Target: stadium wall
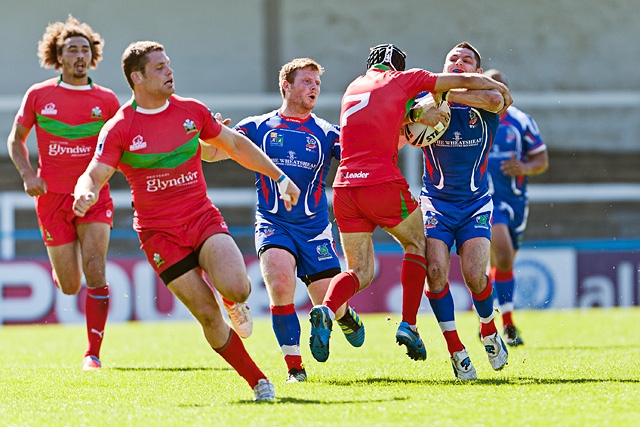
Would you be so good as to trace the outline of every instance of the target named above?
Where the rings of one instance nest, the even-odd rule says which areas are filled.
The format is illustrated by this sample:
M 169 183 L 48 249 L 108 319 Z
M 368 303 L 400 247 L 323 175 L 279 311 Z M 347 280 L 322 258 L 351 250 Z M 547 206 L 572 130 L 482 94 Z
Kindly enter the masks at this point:
M 517 283 L 515 301 L 517 309 L 559 309 L 605 307 L 624 307 L 640 305 L 640 252 L 636 250 L 607 252 L 580 250 L 570 247 L 554 247 L 520 251 L 514 270 Z M 49 263 L 45 260 L 18 260 L 0 263 L 0 324 L 61 323 L 85 323 L 83 303 L 86 287 L 77 296 L 66 296 L 57 291 L 52 281 Z M 109 322 L 144 321 L 178 321 L 192 318 L 186 308 L 174 298 L 143 258 L 122 258 L 108 260 L 107 277 L 111 290 Z M 402 256 L 398 251 L 388 253 L 380 252 L 376 254 L 376 269 L 374 282 L 350 301 L 359 313 L 389 313 L 393 319 L 401 313 L 402 287 L 399 281 Z M 246 261 L 253 288 L 248 302 L 255 317 L 269 316 L 269 302 L 259 269 L 259 262 L 255 256 L 246 256 Z M 452 255 L 450 283 L 457 311 L 473 310 L 471 297 L 462 280 L 458 258 Z M 298 283 L 295 304 L 300 315 L 305 316 L 311 307 L 304 284 Z M 419 314 L 430 316 L 431 310 L 427 300 L 424 296 Z
M 247 115 L 257 114 L 278 106 L 277 74 L 280 64 L 296 56 L 311 56 L 325 66 L 322 102 L 316 112 L 333 122 L 337 121 L 339 96 L 349 82 L 364 71 L 367 48 L 381 42 L 393 41 L 408 53 L 408 66 L 440 71 L 445 53 L 456 43 L 468 39 L 482 51 L 484 68 L 497 67 L 508 73 L 517 104 L 534 114 L 552 150 L 639 152 L 640 80 L 631 76 L 619 65 L 630 62 L 630 41 L 640 39 L 640 28 L 635 21 L 640 12 L 640 3 L 623 0 L 554 0 L 497 2 L 493 0 L 466 1 L 404 0 L 393 2 L 382 0 L 301 0 L 189 0 L 159 3 L 154 0 L 93 2 L 81 0 L 27 0 L 19 2 L 3 2 L 0 17 L 0 69 L 4 70 L 0 85 L 0 133 L 7 134 L 23 93 L 33 83 L 55 75 L 53 71 L 39 68 L 35 46 L 48 22 L 65 19 L 68 13 L 91 24 L 106 40 L 103 62 L 92 74 L 95 81 L 113 89 L 124 102 L 130 95 L 120 67 L 120 55 L 132 40 L 153 39 L 164 43 L 171 58 L 179 93 L 206 98 L 210 107 L 235 121 Z M 6 155 L 6 146 L 0 144 L 0 154 Z

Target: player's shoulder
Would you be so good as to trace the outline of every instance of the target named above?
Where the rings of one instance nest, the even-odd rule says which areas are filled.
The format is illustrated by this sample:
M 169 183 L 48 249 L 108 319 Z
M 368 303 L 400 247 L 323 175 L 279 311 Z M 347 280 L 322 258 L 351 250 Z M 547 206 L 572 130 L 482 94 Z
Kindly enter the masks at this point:
M 327 120 L 316 115 L 315 113 L 311 113 L 310 117 L 313 122 L 326 133 L 335 132 L 339 134 L 340 130 L 339 126 L 332 123 Z
M 252 134 L 258 130 L 264 124 L 269 121 L 273 119 L 278 119 L 279 115 L 277 113 L 277 109 L 263 114 L 249 116 L 242 119 L 235 125 L 234 124 L 234 129 L 248 136 Z M 267 130 L 274 126 L 267 126 Z
M 96 92 L 102 93 L 102 94 L 110 96 L 117 98 L 115 92 L 111 89 L 105 86 L 95 83 L 92 82 L 92 89 Z
M 174 94 L 172 94 L 169 100 L 170 104 L 175 107 L 187 110 L 192 110 L 203 109 L 207 111 L 210 111 L 205 103 L 195 98 L 190 97 L 186 97 Z
M 508 122 L 519 124 L 520 126 L 525 127 L 530 124 L 533 120 L 532 116 L 516 107 L 514 105 L 510 105 L 507 110 L 505 120 Z
M 34 93 L 38 92 L 51 90 L 57 88 L 59 85 L 59 77 L 51 78 L 43 81 L 34 83 L 28 88 L 27 93 Z

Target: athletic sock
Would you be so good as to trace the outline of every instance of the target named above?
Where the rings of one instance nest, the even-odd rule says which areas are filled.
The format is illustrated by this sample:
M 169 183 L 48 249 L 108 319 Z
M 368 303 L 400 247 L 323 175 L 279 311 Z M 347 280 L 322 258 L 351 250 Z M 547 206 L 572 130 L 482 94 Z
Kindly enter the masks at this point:
M 227 363 L 234 368 L 239 375 L 246 380 L 252 389 L 257 385 L 259 380 L 267 378 L 254 362 L 246 350 L 242 341 L 232 328 L 230 328 L 230 334 L 226 343 L 221 348 L 213 348 L 213 350 L 220 354 Z
M 493 302 L 493 288 L 490 281 L 487 277 L 487 284 L 484 290 L 477 294 L 472 293 L 472 300 L 477 313 L 480 319 L 480 333 L 482 338 L 495 334 L 497 331 L 494 320 L 495 312 Z
M 85 353 L 85 357 L 91 355 L 99 358 L 109 306 L 109 287 L 107 283 L 106 287 L 94 288 L 87 287 L 85 306 L 86 325 L 88 340 L 88 345 Z
M 427 262 L 425 257 L 418 255 L 406 253 L 402 262 L 401 273 L 401 282 L 403 290 L 402 303 L 402 321 L 406 322 L 410 325 L 416 325 L 417 321 L 417 315 L 420 305 L 425 284 Z
M 356 275 L 351 271 L 345 271 L 333 277 L 331 281 L 323 302 L 323 305 L 327 306 L 334 314 L 345 303 L 359 291 L 360 287 L 360 282 Z
M 434 293 L 427 290 L 425 292 L 446 342 L 449 353 L 452 355 L 456 352 L 464 350 L 464 346 L 460 340 L 457 331 L 455 320 L 454 303 L 448 282 L 443 290 Z
M 298 370 L 303 369 L 302 359 L 300 351 L 300 342 L 301 330 L 300 323 L 295 311 L 294 304 L 289 304 L 282 306 L 271 306 L 270 309 L 273 329 L 278 343 L 283 354 L 288 371 L 293 368 Z
M 496 269 L 493 272 L 495 291 L 497 295 L 498 301 L 502 315 L 503 326 L 513 325 L 511 314 L 514 308 L 513 297 L 514 299 L 515 279 L 513 274 L 513 270 L 501 271 Z

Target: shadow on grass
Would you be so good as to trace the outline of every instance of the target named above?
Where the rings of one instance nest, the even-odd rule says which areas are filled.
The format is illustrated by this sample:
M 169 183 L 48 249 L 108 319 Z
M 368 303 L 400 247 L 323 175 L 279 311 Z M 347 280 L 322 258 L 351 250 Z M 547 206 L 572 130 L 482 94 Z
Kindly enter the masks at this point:
M 600 379 L 594 378 L 546 378 L 524 377 L 511 377 L 509 378 L 494 378 L 480 379 L 469 381 L 463 381 L 455 379 L 445 380 L 413 379 L 389 378 L 379 378 L 357 379 L 348 381 L 334 380 L 323 381 L 323 383 L 327 383 L 332 385 L 349 387 L 354 386 L 362 386 L 373 385 L 382 386 L 386 384 L 395 386 L 399 384 L 426 385 L 450 385 L 455 386 L 478 385 L 488 385 L 492 386 L 501 385 L 517 385 L 546 384 L 550 385 L 563 384 L 609 383 L 623 383 L 640 384 L 640 379 L 634 378 L 628 379 L 604 378 Z
M 230 371 L 234 369 L 227 367 L 220 368 L 206 367 L 166 367 L 158 366 L 156 367 L 109 367 L 108 369 L 116 371 L 131 372 L 158 371 L 156 372 L 180 372 L 203 371 Z
M 274 401 L 269 401 L 257 402 L 250 400 L 242 400 L 237 403 L 244 404 L 249 404 L 253 405 L 258 404 L 359 404 L 364 402 L 369 403 L 380 403 L 409 400 L 407 397 L 391 397 L 387 399 L 347 399 L 331 401 L 316 399 L 307 399 L 292 397 L 281 397 L 283 398 L 278 398 Z

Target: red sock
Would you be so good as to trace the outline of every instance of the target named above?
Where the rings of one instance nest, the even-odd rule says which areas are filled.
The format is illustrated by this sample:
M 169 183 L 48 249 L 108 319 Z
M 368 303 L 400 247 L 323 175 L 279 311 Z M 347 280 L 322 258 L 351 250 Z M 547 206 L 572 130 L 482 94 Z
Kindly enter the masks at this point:
M 402 262 L 401 273 L 401 282 L 403 289 L 402 312 L 402 321 L 406 322 L 410 325 L 416 325 L 417 321 L 417 314 L 420 307 L 423 291 L 425 287 L 426 269 L 426 258 L 422 256 L 413 254 L 406 253 Z
M 503 328 L 508 326 L 512 326 L 513 324 L 512 316 L 512 312 L 506 312 L 502 313 Z
M 214 348 L 215 351 L 222 356 L 225 361 L 235 369 L 240 376 L 246 380 L 249 385 L 253 388 L 257 385 L 260 379 L 266 379 L 266 377 L 258 367 L 247 352 L 242 341 L 236 333 L 230 327 L 230 333 L 229 338 L 226 344 L 219 348 Z
M 85 356 L 91 355 L 99 358 L 100 350 L 109 308 L 109 286 L 108 285 L 98 288 L 87 288 L 85 307 L 86 323 L 88 338 L 88 344 Z
M 345 303 L 359 291 L 360 287 L 360 282 L 356 275 L 351 271 L 345 271 L 333 277 L 330 284 L 324 299 L 323 304 L 330 308 L 334 313 Z
M 287 370 L 290 371 L 291 369 L 295 369 L 300 370 L 304 369 L 304 366 L 302 362 L 302 358 L 301 355 L 287 355 L 283 357 L 287 366 Z

